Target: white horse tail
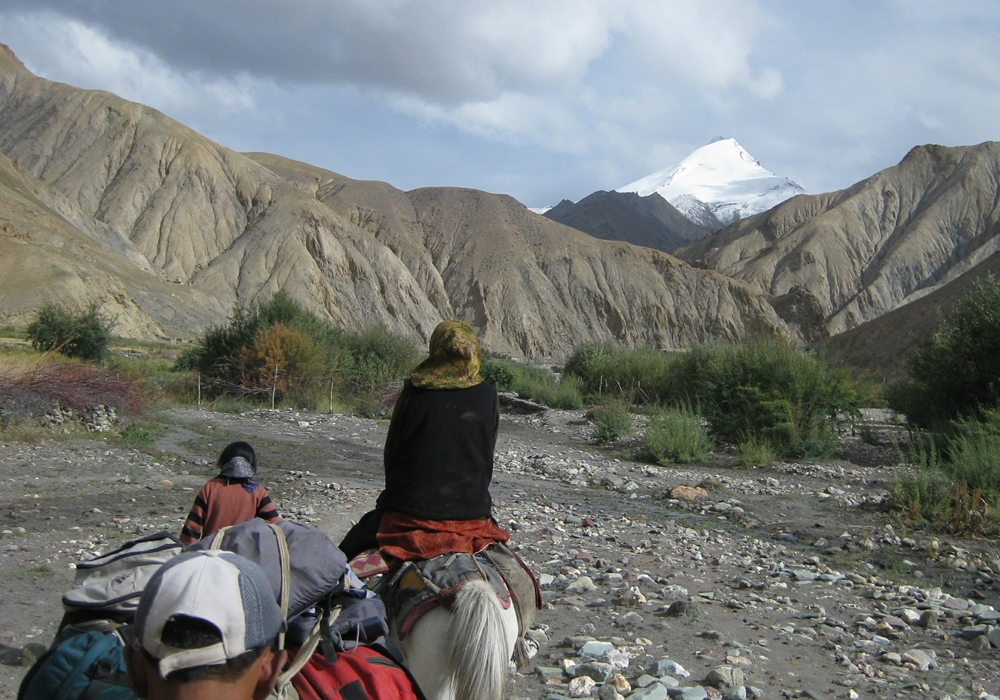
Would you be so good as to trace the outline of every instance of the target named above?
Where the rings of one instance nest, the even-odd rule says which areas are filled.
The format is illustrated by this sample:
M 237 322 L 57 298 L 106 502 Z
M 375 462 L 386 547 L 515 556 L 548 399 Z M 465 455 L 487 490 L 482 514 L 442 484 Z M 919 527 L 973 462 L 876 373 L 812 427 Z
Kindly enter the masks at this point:
M 449 671 L 453 675 L 456 700 L 502 700 L 509 667 L 510 655 L 500 606 L 493 588 L 487 581 L 474 580 L 460 587 L 452 609 L 449 655 Z

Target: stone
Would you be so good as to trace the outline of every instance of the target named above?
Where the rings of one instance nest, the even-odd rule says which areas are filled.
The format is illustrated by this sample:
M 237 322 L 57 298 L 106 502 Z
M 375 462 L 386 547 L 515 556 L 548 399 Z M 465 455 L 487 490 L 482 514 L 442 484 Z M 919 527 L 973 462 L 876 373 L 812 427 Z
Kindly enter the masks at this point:
M 568 687 L 569 698 L 580 698 L 589 697 L 596 684 L 594 680 L 587 676 L 575 677 L 569 682 Z
M 597 586 L 589 576 L 584 575 L 578 578 L 567 586 L 565 590 L 568 593 L 581 593 L 590 592 L 596 590 Z
M 682 666 L 678 663 L 668 658 L 663 658 L 654 662 L 645 669 L 645 673 L 657 678 L 665 676 L 672 676 L 680 678 L 690 677 L 690 673 Z
M 703 488 L 680 485 L 671 490 L 670 493 L 671 498 L 686 500 L 695 500 L 699 498 L 703 498 L 708 496 L 708 492 Z
M 563 669 L 557 667 L 543 666 L 535 666 L 534 671 L 543 683 L 546 683 L 550 681 L 560 681 L 563 677 Z
M 986 635 L 981 635 L 974 638 L 969 645 L 972 650 L 982 652 L 988 651 L 991 647 L 990 641 Z
M 918 670 L 928 670 L 934 662 L 936 656 L 935 652 L 931 650 L 915 649 L 911 649 L 901 654 L 903 661 L 909 661 L 917 666 Z
M 173 487 L 174 483 L 168 479 L 163 479 L 161 480 L 156 482 L 156 485 L 166 487 Z
M 724 690 L 722 696 L 723 700 L 747 700 L 747 691 L 746 687 L 742 685 L 730 687 Z
M 579 650 L 579 655 L 588 656 L 595 658 L 600 658 L 608 652 L 615 649 L 614 643 L 609 642 L 592 640 L 585 643 Z
M 599 688 L 598 695 L 599 700 L 623 700 L 623 696 L 619 693 L 615 687 L 611 685 L 604 685 Z
M 586 676 L 598 683 L 604 683 L 612 676 L 612 669 L 611 664 L 593 661 L 595 662 L 587 662 L 576 665 L 570 671 L 575 678 Z
M 628 696 L 628 700 L 667 700 L 669 695 L 667 690 L 661 683 L 655 682 L 635 692 Z
M 27 643 L 21 650 L 21 665 L 28 668 L 34 665 L 36 661 L 48 651 L 48 647 L 39 643 Z
M 675 601 L 664 611 L 664 615 L 672 617 L 698 617 L 701 613 L 700 609 L 696 604 L 686 601 Z
M 992 627 L 989 631 L 986 636 L 992 646 L 1000 648 L 1000 628 L 996 627 Z
M 705 688 L 698 686 L 684 688 L 679 694 L 674 696 L 675 700 L 707 700 L 709 696 Z
M 705 679 L 706 684 L 722 690 L 734 686 L 744 686 L 744 674 L 742 669 L 729 666 L 719 666 L 708 673 Z

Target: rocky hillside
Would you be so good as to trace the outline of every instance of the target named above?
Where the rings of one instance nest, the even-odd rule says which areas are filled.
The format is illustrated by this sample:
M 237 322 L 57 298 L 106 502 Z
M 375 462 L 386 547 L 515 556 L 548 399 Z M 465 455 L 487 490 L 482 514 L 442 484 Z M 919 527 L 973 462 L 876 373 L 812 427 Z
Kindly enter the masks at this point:
M 566 199 L 544 213 L 545 217 L 602 239 L 622 241 L 671 253 L 678 248 L 707 234 L 712 228 L 694 223 L 657 193 L 643 197 L 633 193 L 597 191 L 575 203 Z
M 772 298 L 779 313 L 813 340 L 841 333 L 905 305 L 954 281 L 996 252 L 1000 243 L 1000 143 L 988 142 L 975 146 L 950 148 L 932 145 L 916 147 L 897 165 L 843 191 L 812 196 L 801 195 L 765 212 L 712 234 L 676 252 L 678 256 L 697 265 L 716 270 L 747 283 Z
M 473 322 L 490 350 L 558 359 L 583 342 L 650 343 L 668 349 L 710 340 L 785 333 L 785 326 L 769 305 L 746 284 L 709 271 L 698 270 L 657 251 L 598 240 L 534 214 L 509 197 L 470 190 L 439 188 L 402 192 L 384 183 L 356 181 L 312 166 L 262 154 L 240 154 L 220 146 L 154 110 L 100 91 L 87 91 L 35 77 L 4 47 L 0 52 L 0 184 L 6 207 L 0 215 L 0 243 L 4 250 L 0 280 L 0 321 L 18 323 L 42 300 L 54 298 L 77 304 L 99 298 L 105 311 L 118 319 L 117 333 L 141 337 L 188 336 L 211 323 L 222 321 L 234 303 L 251 303 L 283 288 L 311 309 L 348 328 L 379 325 L 426 338 L 439 319 L 454 316 Z

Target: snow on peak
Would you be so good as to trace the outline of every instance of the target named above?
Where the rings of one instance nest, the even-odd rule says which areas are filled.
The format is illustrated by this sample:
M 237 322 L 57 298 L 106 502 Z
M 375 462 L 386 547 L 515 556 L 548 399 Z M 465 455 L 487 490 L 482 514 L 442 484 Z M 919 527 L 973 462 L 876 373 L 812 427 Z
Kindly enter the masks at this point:
M 799 185 L 767 170 L 733 138 L 720 138 L 694 151 L 674 167 L 659 171 L 619 188 L 617 192 L 634 192 L 642 196 L 658 193 L 691 219 L 697 221 L 704 220 L 706 207 L 722 224 L 729 224 L 746 217 L 767 210 L 804 191 Z

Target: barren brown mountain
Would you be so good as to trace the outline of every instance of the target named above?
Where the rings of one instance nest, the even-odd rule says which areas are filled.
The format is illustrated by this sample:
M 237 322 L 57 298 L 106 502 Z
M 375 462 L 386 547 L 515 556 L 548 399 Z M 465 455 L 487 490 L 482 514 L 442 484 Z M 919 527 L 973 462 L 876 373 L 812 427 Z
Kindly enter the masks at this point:
M 0 321 L 19 322 L 43 299 L 58 298 L 78 304 L 99 298 L 107 312 L 119 318 L 117 333 L 144 337 L 186 335 L 223 320 L 233 304 L 265 299 L 280 288 L 345 328 L 379 325 L 425 338 L 441 318 L 455 316 L 474 323 L 490 349 L 522 355 L 560 358 L 581 342 L 606 341 L 674 348 L 710 340 L 785 333 L 785 327 L 769 305 L 747 285 L 711 271 L 697 270 L 665 254 L 620 243 L 600 241 L 529 212 L 510 197 L 463 189 L 432 188 L 403 192 L 379 182 L 363 182 L 275 156 L 233 153 L 152 109 L 97 91 L 87 91 L 35 77 L 4 46 L 0 53 L 0 144 L 3 205 Z
M 747 282 L 760 292 L 772 298 L 779 313 L 809 341 L 841 333 L 905 305 L 954 281 L 995 253 L 1000 245 L 1000 143 L 988 142 L 975 146 L 950 148 L 932 145 L 916 147 L 897 165 L 842 191 L 815 196 L 799 195 L 773 209 L 715 233 L 678 251 L 678 257 Z

